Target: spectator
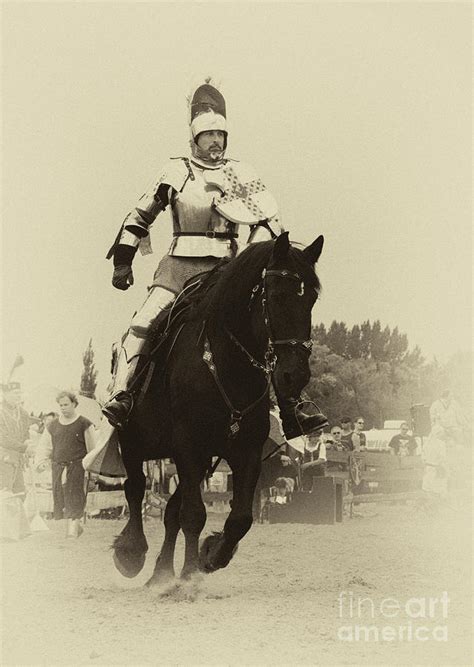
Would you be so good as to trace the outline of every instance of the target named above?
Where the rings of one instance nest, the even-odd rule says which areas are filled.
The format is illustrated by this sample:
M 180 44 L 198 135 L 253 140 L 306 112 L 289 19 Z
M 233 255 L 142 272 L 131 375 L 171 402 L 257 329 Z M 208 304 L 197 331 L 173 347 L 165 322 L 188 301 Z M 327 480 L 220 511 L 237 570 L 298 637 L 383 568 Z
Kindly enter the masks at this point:
M 425 468 L 422 485 L 423 490 L 429 493 L 435 498 L 440 500 L 447 498 L 448 486 L 448 462 L 446 446 L 446 431 L 440 424 L 433 426 L 429 436 L 424 443 L 422 455 L 425 464 Z
M 348 451 L 352 451 L 354 448 L 352 438 L 353 431 L 352 426 L 352 422 L 350 417 L 342 417 L 340 421 L 341 425 L 341 442 L 344 450 Z
M 47 413 L 43 416 L 42 423 L 42 431 L 53 421 L 54 421 L 59 418 L 58 417 L 58 413 L 57 413 L 53 411 Z
M 332 449 L 339 451 L 342 451 L 344 448 L 342 441 L 342 428 L 336 425 L 331 428 L 330 432 L 333 441 L 332 445 Z
M 297 477 L 297 469 L 294 460 L 288 455 L 290 447 L 287 442 L 283 433 L 281 421 L 278 416 L 276 409 L 270 411 L 270 431 L 269 436 L 264 445 L 263 454 L 263 461 L 261 475 L 262 487 L 270 487 L 274 486 L 275 480 L 280 477 L 286 478 L 290 478 L 296 481 Z
M 432 427 L 439 426 L 445 431 L 446 438 L 446 444 L 449 446 L 453 444 L 462 444 L 463 438 L 463 431 L 468 429 L 468 423 L 457 401 L 454 399 L 450 390 L 446 389 L 436 401 L 434 401 L 430 408 L 430 415 Z
M 309 438 L 307 444 L 305 454 L 305 462 L 301 465 L 302 485 L 302 489 L 308 491 L 312 489 L 312 481 L 313 477 L 325 476 L 327 460 L 326 444 L 324 436 L 321 432 L 317 439 Z
M 275 480 L 274 488 L 275 494 L 270 496 L 269 500 L 271 503 L 282 504 L 286 504 L 291 501 L 291 497 L 294 491 L 295 485 L 295 481 L 293 478 L 285 477 L 280 477 Z
M 54 512 L 52 517 L 57 520 L 64 518 L 68 519 L 67 535 L 78 537 L 82 532 L 80 521 L 84 512 L 86 499 L 84 485 L 84 470 L 82 466 L 82 460 L 86 453 L 94 447 L 94 427 L 88 419 L 76 413 L 78 402 L 74 392 L 62 391 L 57 396 L 60 412 L 59 418 L 48 423 L 38 444 L 35 461 L 38 470 L 43 470 L 50 458 L 52 462 L 52 481 Z M 63 488 L 62 477 L 66 469 L 66 481 Z
M 345 448 L 342 442 L 342 430 L 341 426 L 335 425 L 331 427 L 330 434 L 331 442 L 326 441 L 326 449 L 329 451 L 344 451 Z M 334 461 L 328 460 L 326 466 L 326 474 L 331 475 L 347 470 L 347 464 L 341 461 Z
M 417 443 L 414 437 L 409 434 L 409 425 L 404 421 L 400 426 L 400 433 L 392 437 L 388 446 L 391 448 L 391 454 L 402 456 L 412 456 L 415 454 L 417 447 Z
M 22 398 L 20 382 L 9 382 L 1 385 L 3 398 L 0 410 L 0 488 L 15 494 L 25 494 L 25 487 L 23 473 L 23 455 L 27 448 L 27 442 L 29 435 L 30 418 L 25 409 L 21 406 Z
M 355 422 L 354 430 L 352 436 L 352 442 L 354 451 L 365 451 L 366 447 L 366 437 L 363 432 L 364 426 L 364 419 L 360 416 Z
M 286 498 L 291 494 L 283 494 L 283 487 L 294 489 L 298 478 L 297 460 L 304 451 L 304 443 L 306 435 L 291 441 L 302 449 L 295 450 L 288 444 L 284 435 L 281 422 L 276 405 L 273 405 L 270 411 L 270 430 L 269 435 L 263 447 L 261 471 L 254 494 L 253 513 L 255 518 L 261 518 L 263 509 L 268 502 L 287 502 Z M 280 485 L 280 492 L 276 488 L 276 480 L 288 480 Z M 271 489 L 276 491 L 276 496 L 271 496 Z M 277 496 L 286 500 L 274 500 Z

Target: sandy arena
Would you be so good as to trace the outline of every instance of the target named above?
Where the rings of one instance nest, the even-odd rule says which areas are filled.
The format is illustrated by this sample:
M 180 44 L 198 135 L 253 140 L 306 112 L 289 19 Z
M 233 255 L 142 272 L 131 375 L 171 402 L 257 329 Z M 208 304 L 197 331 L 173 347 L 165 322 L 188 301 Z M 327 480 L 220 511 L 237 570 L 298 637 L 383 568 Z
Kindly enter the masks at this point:
M 142 588 L 163 538 L 163 527 L 158 519 L 148 519 L 145 529 L 150 548 L 145 570 L 134 580 L 123 579 L 115 570 L 109 545 L 124 525 L 124 521 L 90 519 L 80 539 L 64 539 L 64 522 L 48 522 L 51 531 L 34 534 L 19 542 L 3 544 L 3 632 L 2 665 L 219 665 L 376 664 L 471 665 L 471 532 L 468 517 L 447 508 L 433 518 L 412 505 L 358 506 L 358 516 L 335 526 L 283 525 L 254 525 L 227 569 L 162 589 Z M 221 526 L 224 516 L 210 513 L 204 535 Z M 440 602 L 430 614 L 426 601 L 430 597 L 440 599 L 448 593 L 447 615 Z M 354 637 L 354 626 L 376 626 L 371 635 Z M 349 601 L 356 603 L 363 598 L 360 615 L 354 605 L 351 619 Z M 182 541 L 180 537 L 177 563 L 182 562 Z M 379 605 L 384 598 L 392 598 L 382 612 Z M 382 630 L 392 639 L 382 639 Z

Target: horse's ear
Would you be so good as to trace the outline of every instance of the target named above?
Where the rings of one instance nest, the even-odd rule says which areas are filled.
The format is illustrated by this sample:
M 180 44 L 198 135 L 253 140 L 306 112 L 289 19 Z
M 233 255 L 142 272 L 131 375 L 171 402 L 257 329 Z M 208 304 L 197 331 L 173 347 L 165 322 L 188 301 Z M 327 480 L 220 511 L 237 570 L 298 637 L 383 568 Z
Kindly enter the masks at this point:
M 324 242 L 324 238 L 321 234 L 311 245 L 305 248 L 303 252 L 307 259 L 312 265 L 316 264 L 321 254 L 323 247 Z
M 275 241 L 275 245 L 273 251 L 273 256 L 275 260 L 282 260 L 286 258 L 290 246 L 289 239 L 289 232 L 283 232 Z

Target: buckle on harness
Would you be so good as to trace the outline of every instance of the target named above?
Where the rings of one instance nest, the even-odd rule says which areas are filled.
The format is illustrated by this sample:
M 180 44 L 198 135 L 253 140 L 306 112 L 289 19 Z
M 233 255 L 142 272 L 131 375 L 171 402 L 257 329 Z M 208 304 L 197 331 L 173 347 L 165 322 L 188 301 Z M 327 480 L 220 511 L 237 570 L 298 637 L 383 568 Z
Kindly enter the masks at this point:
M 205 232 L 205 236 L 208 238 L 216 238 L 216 232 L 211 230 Z

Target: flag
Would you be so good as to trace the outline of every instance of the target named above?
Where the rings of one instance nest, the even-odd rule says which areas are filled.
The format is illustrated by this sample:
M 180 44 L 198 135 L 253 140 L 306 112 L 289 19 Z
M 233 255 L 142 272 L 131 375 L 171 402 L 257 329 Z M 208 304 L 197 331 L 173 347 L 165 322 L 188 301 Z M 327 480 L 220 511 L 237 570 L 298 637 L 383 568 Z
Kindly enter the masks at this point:
M 9 375 L 9 379 L 11 378 L 15 369 L 24 364 L 24 360 L 22 356 L 18 354 L 15 359 L 13 364 Z

